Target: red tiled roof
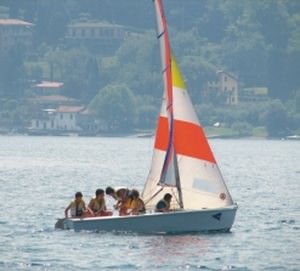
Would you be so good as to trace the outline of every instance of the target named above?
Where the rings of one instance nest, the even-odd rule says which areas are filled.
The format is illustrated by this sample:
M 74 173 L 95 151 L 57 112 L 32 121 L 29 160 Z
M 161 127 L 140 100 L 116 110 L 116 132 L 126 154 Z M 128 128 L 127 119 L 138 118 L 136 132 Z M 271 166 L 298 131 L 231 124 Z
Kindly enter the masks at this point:
M 85 107 L 83 106 L 59 106 L 56 110 L 56 112 L 61 113 L 77 113 L 82 111 L 82 109 L 83 111 Z
M 0 19 L 0 25 L 20 25 L 29 26 L 33 26 L 34 24 L 24 21 L 17 19 Z
M 39 88 L 59 88 L 63 86 L 63 83 L 61 82 L 45 81 L 41 81 L 43 82 L 34 85 L 34 87 Z

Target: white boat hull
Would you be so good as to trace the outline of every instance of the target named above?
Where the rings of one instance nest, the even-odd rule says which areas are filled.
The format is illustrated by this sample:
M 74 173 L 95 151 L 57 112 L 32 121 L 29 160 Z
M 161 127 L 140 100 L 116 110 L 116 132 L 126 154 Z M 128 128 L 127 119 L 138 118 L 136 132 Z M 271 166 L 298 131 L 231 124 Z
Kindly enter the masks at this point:
M 196 232 L 223 231 L 229 231 L 234 221 L 237 208 L 237 205 L 216 209 L 188 210 L 164 213 L 151 213 L 143 215 L 133 216 L 122 216 L 102 217 L 65 219 L 63 222 L 63 229 L 69 229 L 77 231 L 85 230 L 92 231 L 104 231 L 127 232 L 150 233 L 173 233 Z

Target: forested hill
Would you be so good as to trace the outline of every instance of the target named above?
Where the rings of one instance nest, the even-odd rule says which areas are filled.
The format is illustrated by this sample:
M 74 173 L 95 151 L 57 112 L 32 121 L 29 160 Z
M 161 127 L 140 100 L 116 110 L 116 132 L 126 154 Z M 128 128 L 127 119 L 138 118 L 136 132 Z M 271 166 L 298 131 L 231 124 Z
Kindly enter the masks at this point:
M 243 82 L 247 85 L 261 85 L 268 86 L 273 97 L 288 98 L 300 86 L 300 78 L 298 74 L 300 67 L 300 1 L 296 0 L 229 0 L 225 1 L 213 0 L 165 0 L 165 11 L 171 28 L 177 33 L 175 47 L 179 47 L 177 54 L 201 54 L 208 62 L 238 73 Z M 65 1 L 57 0 L 46 1 L 30 0 L 23 1 L 11 0 L 2 0 L 2 5 L 9 7 L 9 16 L 13 18 L 21 17 L 36 24 L 37 38 L 39 43 L 55 44 L 64 37 L 67 24 L 85 15 L 94 19 L 105 20 L 137 29 L 154 29 L 154 16 L 151 0 L 91 0 L 87 1 L 69 0 Z
M 152 0 L 43 0 L 1 0 L 0 5 L 0 18 L 17 18 L 34 23 L 34 54 L 26 57 L 14 47 L 8 56 L 0 56 L 0 96 L 15 98 L 26 95 L 24 82 L 37 81 L 44 79 L 60 81 L 64 82 L 64 94 L 83 99 L 87 104 L 102 89 L 112 84 L 123 84 L 136 99 L 135 104 L 142 102 L 151 106 L 153 102 L 150 96 L 160 97 L 161 89 L 155 86 L 161 83 L 159 69 L 159 55 L 155 38 L 155 18 Z M 169 26 L 172 46 L 182 69 L 194 102 L 201 104 L 203 90 L 208 81 L 214 78 L 215 72 L 222 69 L 237 74 L 242 88 L 263 87 L 268 89 L 268 96 L 272 99 L 278 99 L 285 103 L 292 100 L 300 102 L 300 0 L 164 0 L 165 11 Z M 72 22 L 104 21 L 125 27 L 127 31 L 134 34 L 128 37 L 114 51 L 101 50 L 94 52 L 80 45 L 69 47 L 66 41 L 68 27 Z M 298 104 L 293 103 L 294 113 L 299 114 Z M 14 74 L 16 80 L 12 81 L 10 74 Z M 286 104 L 287 108 L 292 107 Z

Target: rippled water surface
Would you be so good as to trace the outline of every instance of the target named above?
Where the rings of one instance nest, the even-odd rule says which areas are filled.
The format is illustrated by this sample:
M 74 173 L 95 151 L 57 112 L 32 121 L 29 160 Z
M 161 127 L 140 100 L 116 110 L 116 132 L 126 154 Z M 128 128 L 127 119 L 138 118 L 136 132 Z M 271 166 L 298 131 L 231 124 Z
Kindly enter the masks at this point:
M 223 234 L 149 235 L 79 232 L 54 230 L 55 219 L 63 216 L 63 211 L 76 190 L 81 190 L 87 202 L 96 188 L 124 184 L 142 189 L 150 164 L 152 152 L 152 139 L 122 138 L 70 138 L 48 137 L 0 137 L 0 193 L 1 201 L 0 232 L 0 270 L 186 270 L 300 270 L 300 142 L 247 140 L 211 140 L 211 144 L 233 198 L 239 205 L 237 216 L 231 233 Z

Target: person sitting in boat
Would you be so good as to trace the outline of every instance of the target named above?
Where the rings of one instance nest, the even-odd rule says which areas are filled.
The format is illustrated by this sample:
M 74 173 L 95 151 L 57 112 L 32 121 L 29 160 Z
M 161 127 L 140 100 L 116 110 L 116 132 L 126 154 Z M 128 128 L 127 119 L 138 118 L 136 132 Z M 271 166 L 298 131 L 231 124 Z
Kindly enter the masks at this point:
M 156 205 L 156 210 L 154 211 L 159 212 L 169 212 L 170 210 L 170 204 L 172 199 L 172 195 L 170 193 L 166 193 L 163 198 L 163 199 L 160 200 Z
M 112 212 L 107 210 L 107 209 L 104 196 L 105 196 L 104 191 L 103 189 L 97 189 L 95 195 L 95 197 L 91 199 L 89 203 L 88 208 L 89 211 L 91 216 L 111 216 L 112 214 Z
M 71 203 L 66 207 L 65 212 L 65 218 L 68 218 L 69 209 L 72 217 L 82 217 L 87 211 L 85 203 L 83 199 L 83 194 L 80 192 L 76 192 L 75 195 L 75 199 L 71 201 Z
M 117 204 L 116 208 L 119 209 L 119 215 L 121 216 L 128 215 L 130 212 L 132 208 L 133 198 L 132 194 L 132 190 L 127 190 L 126 192 L 121 194 L 121 197 Z
M 114 205 L 114 208 L 117 210 L 121 210 L 121 206 L 124 208 L 129 202 L 129 200 L 130 190 L 126 188 L 123 187 L 118 189 L 115 189 L 111 187 L 107 187 L 106 190 L 106 194 L 110 196 L 118 202 Z M 124 213 L 124 209 L 120 212 L 123 214 Z
M 128 210 L 129 212 L 127 214 L 137 215 L 142 214 L 144 214 L 146 211 L 145 205 L 142 199 L 140 198 L 138 190 L 134 189 L 132 189 L 132 190 L 129 197 L 130 201 L 128 204 Z

